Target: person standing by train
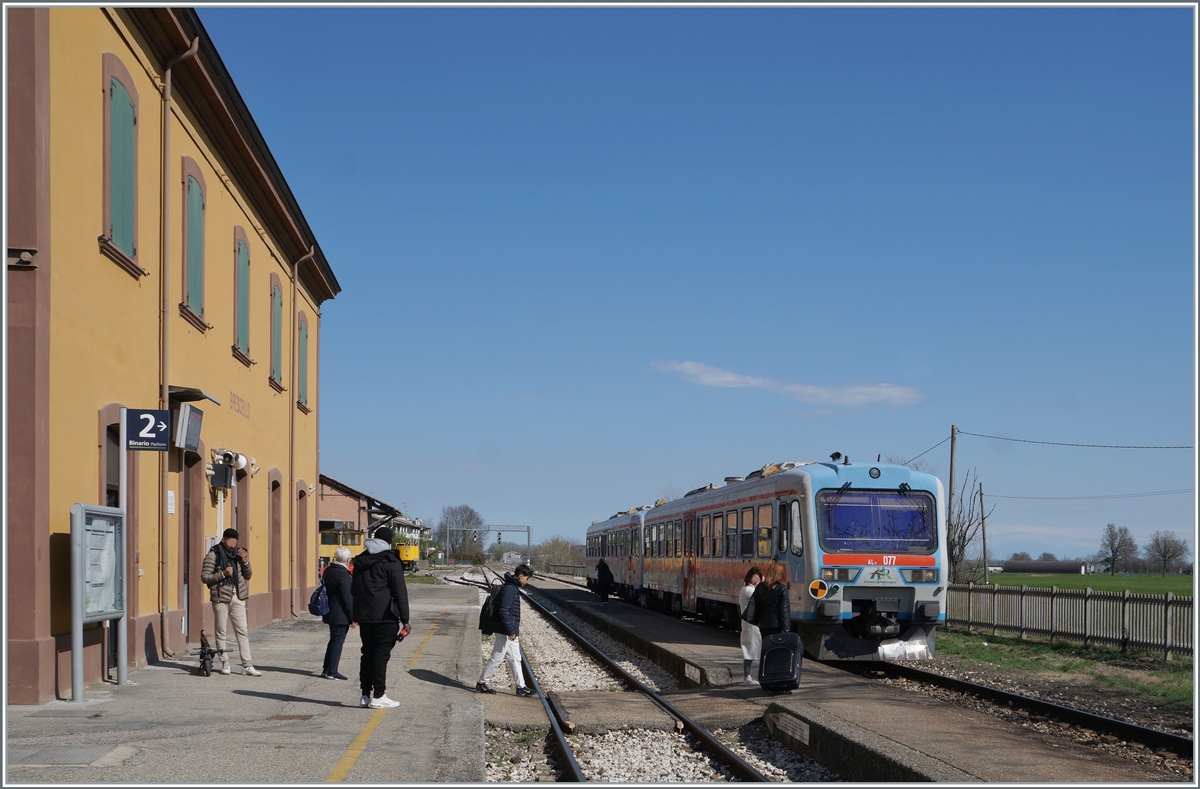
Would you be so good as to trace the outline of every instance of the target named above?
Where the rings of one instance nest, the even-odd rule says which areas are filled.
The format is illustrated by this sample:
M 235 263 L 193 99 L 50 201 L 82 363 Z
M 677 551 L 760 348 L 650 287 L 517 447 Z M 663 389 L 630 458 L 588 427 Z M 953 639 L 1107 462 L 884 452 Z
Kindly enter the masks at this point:
M 609 594 L 610 594 L 614 583 L 614 577 L 609 567 L 604 559 L 600 558 L 597 565 L 597 592 L 601 600 L 601 605 L 606 607 Z
M 362 644 L 360 666 L 361 706 L 375 709 L 400 706 L 386 695 L 386 674 L 391 652 L 403 627 L 406 636 L 408 631 L 409 607 L 402 565 L 393 545 L 393 530 L 387 526 L 380 526 L 364 544 L 366 550 L 355 557 L 352 583 L 353 613 L 352 620 L 358 624 Z
M 346 676 L 340 674 L 338 670 L 344 641 L 349 629 L 354 627 L 353 612 L 352 581 L 348 566 L 352 556 L 350 549 L 340 545 L 335 551 L 332 563 L 326 567 L 322 575 L 322 581 L 325 586 L 330 611 L 321 620 L 330 627 L 330 635 L 320 676 L 325 679 L 336 680 L 349 680 Z
M 741 622 L 740 642 L 743 656 L 744 685 L 753 686 L 760 684 L 757 680 L 753 678 L 751 671 L 753 664 L 760 658 L 762 639 L 760 628 L 756 625 L 744 619 Z M 744 617 L 748 605 L 757 587 L 762 580 L 762 574 L 757 566 L 751 566 L 744 579 L 744 585 L 739 594 L 739 604 L 740 612 Z
M 525 685 L 521 665 L 521 653 L 518 639 L 520 626 L 520 588 L 524 587 L 533 573 L 529 565 L 521 564 L 515 569 L 515 573 L 505 573 L 505 582 L 499 593 L 493 624 L 495 641 L 491 658 L 484 666 L 475 688 L 476 692 L 491 694 L 497 693 L 489 684 L 492 675 L 506 657 L 513 677 L 517 696 L 533 696 L 533 691 Z
M 782 563 L 772 562 L 767 568 L 763 581 L 755 588 L 752 596 L 756 610 L 754 623 L 758 626 L 762 638 L 791 630 L 790 607 L 787 585 L 784 581 L 786 574 L 786 568 Z

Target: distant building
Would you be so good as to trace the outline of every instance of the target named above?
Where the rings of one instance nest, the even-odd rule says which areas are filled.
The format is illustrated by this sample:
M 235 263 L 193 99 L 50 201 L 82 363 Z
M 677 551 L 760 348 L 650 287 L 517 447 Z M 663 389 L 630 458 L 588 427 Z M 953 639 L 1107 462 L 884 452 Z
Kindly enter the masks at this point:
M 502 560 L 504 564 L 517 564 L 525 562 L 526 560 L 525 556 L 518 552 L 507 551 L 503 554 L 503 558 Z
M 1073 574 L 1086 574 L 1087 563 L 1080 561 L 1050 561 L 1022 560 L 1014 561 L 1010 560 L 1003 564 L 1002 572 L 1009 573 Z
M 406 516 L 398 509 L 325 474 L 320 474 L 317 504 L 320 546 L 319 570 L 324 568 L 332 559 L 336 547 L 340 545 L 350 547 L 353 553 L 361 553 L 363 541 L 376 526 L 385 522 L 394 529 L 395 542 L 421 546 L 422 557 L 427 556 L 431 530 L 418 519 Z

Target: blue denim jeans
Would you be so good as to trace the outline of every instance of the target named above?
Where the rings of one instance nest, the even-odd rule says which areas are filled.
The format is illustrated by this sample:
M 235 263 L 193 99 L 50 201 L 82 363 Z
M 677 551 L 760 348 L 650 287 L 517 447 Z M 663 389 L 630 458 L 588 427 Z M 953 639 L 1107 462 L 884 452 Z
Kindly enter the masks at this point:
M 329 624 L 330 636 L 325 655 L 323 669 L 323 673 L 328 674 L 337 673 L 344 642 L 349 628 L 349 624 Z

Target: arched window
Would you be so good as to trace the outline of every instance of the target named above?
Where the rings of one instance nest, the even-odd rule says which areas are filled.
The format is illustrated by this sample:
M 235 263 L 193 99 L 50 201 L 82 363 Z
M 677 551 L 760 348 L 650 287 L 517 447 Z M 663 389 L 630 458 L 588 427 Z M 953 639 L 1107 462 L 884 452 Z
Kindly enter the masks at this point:
M 270 293 L 271 303 L 271 365 L 269 381 L 275 390 L 283 392 L 282 380 L 282 285 L 276 273 L 272 272 Z
M 298 391 L 297 402 L 303 411 L 308 412 L 307 385 L 308 359 L 308 323 L 305 313 L 301 311 L 298 318 L 298 362 L 297 372 L 298 376 L 297 385 Z
M 234 356 L 248 366 L 253 363 L 250 357 L 249 328 L 250 292 L 250 255 L 248 239 L 243 228 L 235 225 L 234 230 L 235 278 L 235 289 L 234 293 L 235 307 L 234 343 L 233 348 Z
M 206 189 L 202 172 L 194 159 L 184 156 L 181 167 L 184 197 L 183 202 L 183 300 L 181 304 L 181 314 L 202 332 L 209 328 L 204 319 L 204 251 Z
M 104 136 L 103 165 L 103 227 L 99 239 L 100 251 L 136 278 L 146 273 L 138 263 L 137 232 L 137 193 L 138 95 L 129 71 L 115 54 L 107 52 L 102 55 Z

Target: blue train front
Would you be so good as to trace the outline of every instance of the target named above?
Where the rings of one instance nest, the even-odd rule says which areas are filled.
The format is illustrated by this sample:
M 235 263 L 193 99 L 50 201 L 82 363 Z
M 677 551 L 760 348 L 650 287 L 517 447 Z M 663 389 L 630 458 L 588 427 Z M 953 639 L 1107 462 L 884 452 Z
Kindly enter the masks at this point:
M 946 542 L 942 484 L 935 476 L 888 464 L 854 464 L 839 462 L 769 464 L 745 476 L 726 478 L 726 485 L 700 488 L 677 500 L 624 513 L 590 527 L 587 551 L 590 558 L 605 556 L 617 576 L 617 593 L 672 614 L 690 613 L 736 627 L 738 593 L 747 570 L 774 560 L 786 564 L 793 623 L 811 657 L 829 660 L 925 660 L 934 655 L 936 624 L 945 621 L 944 547 Z

